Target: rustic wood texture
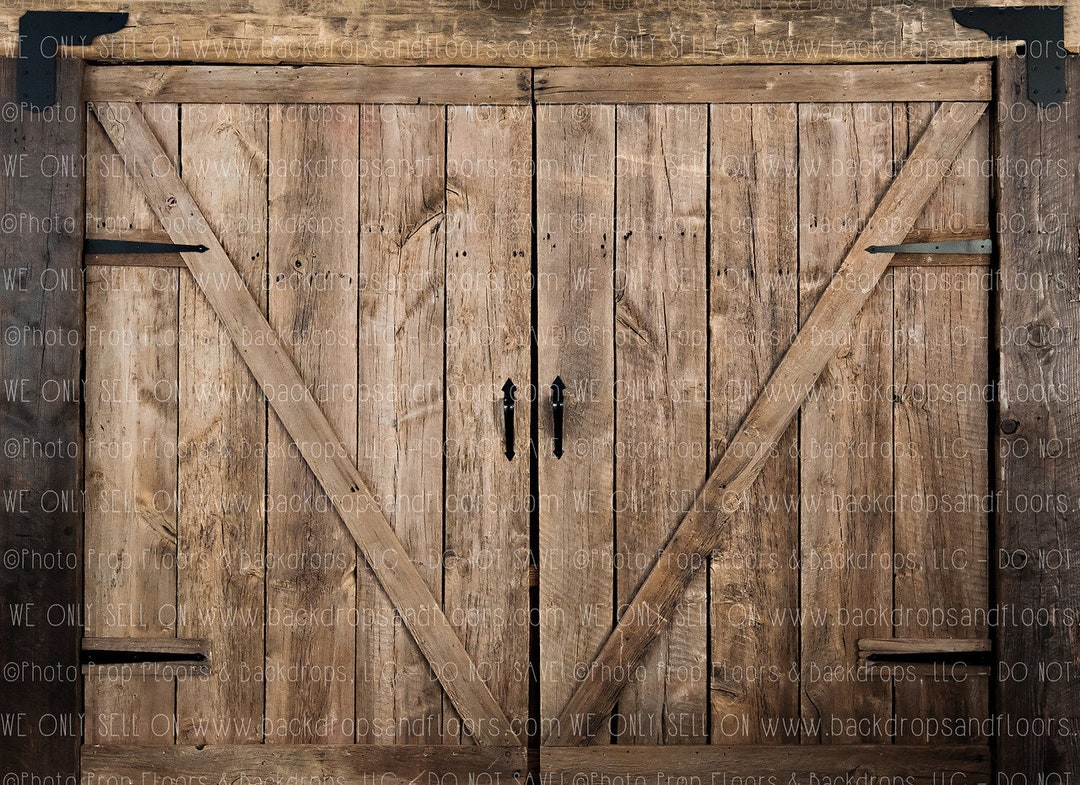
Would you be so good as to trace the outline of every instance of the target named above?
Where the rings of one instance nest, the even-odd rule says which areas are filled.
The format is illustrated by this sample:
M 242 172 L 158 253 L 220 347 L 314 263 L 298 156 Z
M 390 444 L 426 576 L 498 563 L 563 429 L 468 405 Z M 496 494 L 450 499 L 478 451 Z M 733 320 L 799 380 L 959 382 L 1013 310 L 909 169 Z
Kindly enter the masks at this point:
M 636 105 L 616 107 L 616 178 L 614 308 L 616 429 L 614 489 L 616 616 L 636 625 L 647 623 L 630 604 L 657 553 L 693 500 L 706 472 L 708 367 L 707 324 L 706 194 L 708 131 L 708 109 L 703 106 Z M 621 743 L 701 743 L 707 735 L 707 607 L 705 570 L 700 570 L 674 608 L 674 624 L 658 638 L 620 699 L 613 733 Z
M 85 490 L 90 503 L 85 514 L 87 636 L 174 638 L 178 616 L 176 591 L 178 372 L 177 328 L 179 313 L 178 270 L 101 268 L 87 274 L 86 459 Z M 132 745 L 169 743 L 174 740 L 175 690 L 173 680 L 149 675 L 126 679 L 112 669 L 98 670 L 86 681 L 86 741 L 124 732 Z M 92 119 L 87 125 L 87 233 L 127 240 L 127 233 L 159 225 L 137 182 L 116 165 L 115 150 L 100 125 Z M 163 160 L 176 162 L 179 138 L 176 105 L 161 104 L 149 109 L 146 122 L 161 147 Z
M 987 653 L 991 651 L 991 639 L 957 638 L 886 638 L 882 639 L 859 639 L 858 644 L 859 657 L 887 656 L 895 658 L 907 655 L 912 656 L 961 654 L 966 653 Z
M 359 389 L 372 391 L 358 400 L 358 465 L 374 493 L 383 500 L 388 519 L 420 571 L 435 599 L 442 599 L 443 493 L 443 390 L 445 303 L 445 120 L 443 108 L 364 105 L 360 117 L 360 159 L 365 163 L 360 176 L 360 254 Z M 393 606 L 367 564 L 360 564 L 358 610 L 373 620 L 357 630 L 357 717 L 363 720 L 359 743 L 435 743 L 442 735 L 442 691 L 407 630 L 395 620 Z M 378 731 L 388 725 L 401 730 L 392 736 Z
M 613 397 L 615 352 L 613 327 L 615 106 L 585 105 L 580 107 L 542 106 L 536 109 L 536 157 L 548 163 L 537 174 L 537 343 L 539 414 L 539 501 L 540 713 L 545 722 L 554 719 L 569 697 L 574 684 L 613 624 L 613 466 L 615 401 Z M 566 384 L 563 413 L 564 455 L 555 458 L 550 386 L 557 376 Z
M 464 5 L 453 0 L 405 0 L 378 13 L 358 14 L 354 5 L 338 0 L 302 9 L 281 0 L 247 0 L 241 5 L 213 2 L 193 13 L 190 4 L 169 0 L 149 8 L 132 6 L 128 25 L 118 33 L 103 37 L 89 47 L 63 47 L 68 54 L 99 60 L 242 63 L 342 63 L 352 65 L 470 65 L 527 67 L 565 65 L 639 65 L 915 61 L 919 62 L 982 58 L 1013 50 L 1016 44 L 989 41 L 984 33 L 957 26 L 947 7 L 926 0 L 902 6 L 881 0 L 855 5 L 824 7 L 813 0 L 783 0 L 775 5 L 747 4 L 724 8 L 724 25 L 717 25 L 716 9 L 706 4 L 670 7 L 576 3 L 566 0 L 528 5 L 512 0 Z M 39 8 L 30 0 L 21 0 L 5 7 L 0 23 L 0 46 L 10 57 L 16 52 L 18 17 L 25 11 Z M 115 6 L 98 0 L 75 0 L 67 10 L 115 10 Z M 1067 43 L 1075 52 L 1080 36 L 1076 18 L 1068 21 Z M 979 0 L 976 5 L 996 5 L 990 0 Z
M 209 679 L 177 681 L 178 743 L 199 744 L 263 740 L 264 686 L 259 679 L 243 678 L 244 673 L 258 673 L 264 663 L 265 627 L 265 504 L 267 463 L 262 449 L 267 429 L 265 402 L 235 346 L 189 271 L 180 271 L 179 350 L 179 426 L 177 582 L 178 603 L 185 609 L 177 635 L 208 638 L 215 653 L 213 673 Z M 266 308 L 267 242 L 267 110 L 260 106 L 189 104 L 182 106 L 181 150 L 184 181 L 205 208 L 205 215 L 262 309 Z
M 996 757 L 1002 774 L 1051 781 L 1080 769 L 1080 738 L 1076 734 L 1076 666 L 1080 653 L 1075 627 L 1063 621 L 1063 612 L 1080 605 L 1080 590 L 1066 559 L 1077 554 L 1076 504 L 1080 494 L 1080 462 L 1076 455 L 1080 427 L 1075 396 L 1080 315 L 1077 308 L 1077 264 L 1080 248 L 1075 217 L 1080 213 L 1080 145 L 1075 120 L 1080 92 L 1080 60 L 1071 56 L 1066 63 L 1067 103 L 1040 116 L 1027 101 L 1023 58 L 999 61 L 997 89 L 1002 112 L 996 116 L 995 147 L 1000 160 L 1010 162 L 1013 171 L 995 180 L 1000 268 L 996 343 L 1000 358 L 996 435 L 993 443 L 999 457 L 994 552 L 1001 565 L 995 572 L 995 599 L 1013 610 L 1012 622 L 995 627 L 994 636 L 1002 672 L 1008 675 L 995 683 L 996 705 L 1008 711 L 1014 721 L 1046 723 L 1047 733 L 1003 733 L 996 738 Z
M 704 66 L 576 67 L 539 69 L 535 77 L 535 95 L 538 103 L 669 103 L 723 104 L 806 102 L 861 102 L 871 96 L 878 101 L 955 100 L 989 100 L 991 96 L 991 66 L 987 61 L 961 64 L 843 65 L 821 65 L 811 68 L 757 65 L 713 67 Z
M 764 106 L 724 105 L 712 107 L 710 165 L 711 223 L 710 282 L 710 463 L 721 455 L 798 329 L 798 228 L 796 224 L 798 189 L 798 114 L 794 103 Z M 796 626 L 771 623 L 772 614 L 798 608 L 799 572 L 791 557 L 799 547 L 797 423 L 792 423 L 777 442 L 775 454 L 750 488 L 744 510 L 732 520 L 711 562 L 709 576 L 711 633 L 710 682 L 712 742 L 722 744 L 774 742 L 763 731 L 762 720 L 799 717 L 798 669 L 799 646 Z M 783 727 L 778 740 L 797 743 L 798 735 Z
M 986 507 L 971 500 L 984 498 L 989 491 L 988 430 L 990 277 L 978 268 L 908 268 L 893 271 L 894 397 L 893 469 L 894 473 L 893 549 L 894 555 L 893 600 L 895 607 L 932 609 L 945 606 L 969 612 L 984 611 L 989 603 L 988 519 Z M 990 236 L 989 119 L 983 117 L 918 220 L 915 228 L 945 239 L 957 231 Z M 895 715 L 939 719 L 989 716 L 989 686 L 984 678 L 965 675 L 962 681 L 945 676 L 895 679 L 893 688 Z M 930 623 L 904 619 L 890 631 L 895 637 L 959 638 L 985 639 L 990 635 L 986 624 Z M 900 160 L 933 115 L 933 104 L 920 103 L 894 107 L 894 156 Z M 981 742 L 987 737 L 978 731 L 944 740 L 900 732 L 895 741 L 904 743 Z
M 837 349 L 813 336 L 834 333 L 854 320 L 888 266 L 888 254 L 870 254 L 864 250 L 869 245 L 894 244 L 907 233 L 941 178 L 944 168 L 953 160 L 985 108 L 985 104 L 955 103 L 943 105 L 874 211 L 837 272 L 836 284 L 826 287 L 801 331 L 767 383 L 775 389 L 796 391 L 796 395 L 760 395 L 727 450 L 703 486 L 694 504 L 666 544 L 632 602 L 633 624 L 624 619 L 605 641 L 585 679 L 581 680 L 550 732 L 548 744 L 579 745 L 591 737 L 615 702 L 628 676 L 646 655 L 649 645 L 663 628 L 696 572 L 693 556 L 707 553 L 717 545 L 717 534 L 739 510 L 741 498 L 758 475 L 772 447 L 785 431 L 803 400 Z M 649 624 L 639 623 L 646 607 L 651 614 Z
M 520 740 L 482 680 L 457 678 L 458 673 L 475 673 L 477 669 L 383 515 L 359 473 L 354 462 L 289 358 L 288 351 L 261 311 L 174 169 L 162 164 L 166 157 L 137 106 L 122 103 L 92 105 L 122 157 L 126 170 L 134 176 L 151 207 L 176 242 L 207 245 L 207 253 L 186 253 L 184 259 L 231 336 L 245 338 L 235 342 L 259 386 L 291 393 L 269 398 L 278 418 L 313 471 L 356 542 L 440 680 L 443 688 L 479 742 L 516 744 Z
M 0 199 L 5 216 L 38 226 L 4 227 L 0 249 L 0 334 L 6 335 L 0 354 L 0 434 L 7 446 L 0 460 L 0 550 L 6 555 L 0 575 L 0 646 L 5 664 L 3 715 L 10 723 L 0 733 L 4 776 L 29 780 L 71 776 L 77 772 L 81 691 L 78 679 L 66 676 L 79 662 L 78 644 L 85 619 L 81 609 L 82 545 L 82 481 L 85 450 L 80 412 L 84 290 L 80 267 L 84 205 L 84 177 L 79 167 L 50 176 L 61 162 L 78 162 L 83 151 L 85 119 L 80 92 L 82 63 L 62 61 L 57 74 L 58 117 L 19 111 L 15 91 L 17 60 L 0 60 L 0 99 L 6 111 L 0 119 L 0 160 L 17 167 L 0 173 Z M 46 445 L 57 445 L 56 455 L 47 452 Z
M 523 733 L 528 715 L 528 623 L 529 475 L 531 300 L 532 113 L 525 107 L 464 106 L 447 108 L 446 351 L 444 605 L 453 625 L 473 659 L 474 669 L 451 677 L 490 690 L 516 730 Z M 514 459 L 505 457 L 503 390 L 507 378 L 517 386 Z
M 801 652 L 803 735 L 822 743 L 864 743 L 889 741 L 883 733 L 849 738 L 814 731 L 813 724 L 837 717 L 868 719 L 890 717 L 890 685 L 881 680 L 864 684 L 854 679 L 831 680 L 824 677 L 833 668 L 855 661 L 859 637 L 883 637 L 890 632 L 888 614 L 874 614 L 872 624 L 843 624 L 838 617 L 840 610 L 892 609 L 892 574 L 880 561 L 892 554 L 891 513 L 881 501 L 892 492 L 892 410 L 885 393 L 892 383 L 892 284 L 887 273 L 879 286 L 869 293 L 864 309 L 849 323 L 829 325 L 812 338 L 835 348 L 835 354 L 809 393 L 800 413 L 800 556 L 804 565 L 801 583 Z M 799 111 L 799 307 L 804 325 L 850 249 L 867 247 L 858 229 L 867 221 L 892 180 L 892 112 L 889 104 L 802 104 Z M 851 566 L 842 557 L 856 554 L 862 561 Z
M 196 655 L 204 659 L 210 659 L 212 643 L 209 639 L 179 638 L 160 638 L 156 639 L 127 637 L 83 637 L 81 648 L 83 652 L 118 652 L 141 653 L 152 655 L 166 654 L 173 655 Z
M 276 66 L 254 67 L 168 65 L 164 66 L 133 66 L 120 69 L 98 66 L 88 68 L 85 77 L 86 99 L 143 102 L 193 102 L 210 100 L 222 103 L 263 103 L 270 97 L 281 103 L 344 104 L 466 104 L 470 103 L 521 104 L 531 101 L 531 73 L 528 69 L 462 68 L 402 68 L 315 66 Z

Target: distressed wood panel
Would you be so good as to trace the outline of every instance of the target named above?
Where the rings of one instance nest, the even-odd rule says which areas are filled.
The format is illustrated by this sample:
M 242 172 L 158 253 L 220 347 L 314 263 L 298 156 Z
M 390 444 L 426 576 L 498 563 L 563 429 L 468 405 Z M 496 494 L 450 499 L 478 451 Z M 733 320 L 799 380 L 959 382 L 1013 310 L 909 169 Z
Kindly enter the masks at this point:
M 179 294 L 177 270 L 98 268 L 87 274 L 86 315 L 86 491 L 89 502 L 85 516 L 87 636 L 173 638 L 177 627 L 176 559 L 177 513 L 178 343 Z M 172 679 L 136 668 L 122 673 L 115 669 L 96 670 L 86 682 L 86 741 L 122 736 L 134 745 L 171 743 L 174 739 L 175 689 Z M 88 123 L 87 233 L 125 239 L 128 233 L 160 226 L 137 185 L 130 178 L 97 120 Z M 178 151 L 178 107 L 163 103 L 148 110 L 147 121 L 168 155 L 175 161 Z
M 709 355 L 710 359 L 710 461 L 725 451 L 754 399 L 787 349 L 798 327 L 798 109 L 795 104 L 757 105 L 712 106 L 710 165 L 711 222 Z M 799 608 L 799 572 L 791 558 L 799 549 L 797 423 L 793 423 L 778 441 L 769 462 L 750 489 L 742 513 L 733 520 L 709 567 L 709 595 L 711 624 L 710 687 L 712 742 L 729 743 L 798 742 L 798 734 L 781 727 L 778 739 L 767 736 L 762 723 L 775 718 L 799 718 L 798 672 L 799 638 L 796 626 L 776 621 L 776 615 Z

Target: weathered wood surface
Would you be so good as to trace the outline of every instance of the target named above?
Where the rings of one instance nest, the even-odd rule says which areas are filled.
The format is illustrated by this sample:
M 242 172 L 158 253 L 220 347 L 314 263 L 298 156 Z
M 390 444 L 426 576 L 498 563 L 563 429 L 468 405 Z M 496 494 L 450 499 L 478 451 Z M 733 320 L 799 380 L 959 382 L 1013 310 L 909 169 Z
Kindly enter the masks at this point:
M 0 201 L 5 217 L 31 225 L 4 227 L 0 250 L 0 333 L 6 337 L 0 350 L 0 436 L 7 445 L 0 459 L 0 551 L 6 555 L 0 574 L 0 647 L 5 665 L 2 714 L 18 723 L 0 730 L 0 774 L 18 779 L 66 777 L 77 772 L 81 691 L 77 671 L 82 623 L 82 504 L 80 496 L 85 445 L 81 435 L 80 393 L 84 293 L 80 265 L 83 230 L 83 177 L 80 169 L 46 177 L 53 162 L 78 161 L 83 150 L 85 117 L 80 104 L 81 62 L 62 62 L 57 81 L 62 120 L 18 111 L 15 95 L 16 60 L 0 60 L 0 99 L 6 111 L 0 119 L 0 159 L 18 165 L 0 175 Z M 32 669 L 57 669 L 52 675 L 37 676 Z M 56 445 L 57 454 L 46 453 L 45 445 Z
M 1080 253 L 1077 219 L 1080 214 L 1080 143 L 1076 122 L 1080 93 L 1080 59 L 1071 56 L 1066 64 L 1067 102 L 1058 110 L 1039 115 L 1027 101 L 1023 59 L 1001 60 L 997 86 L 1001 110 L 996 118 L 995 141 L 998 156 L 1012 165 L 1012 172 L 995 180 L 1000 250 L 997 341 L 1000 355 L 997 427 L 993 444 L 999 457 L 994 558 L 1001 563 L 995 574 L 995 599 L 1014 610 L 1010 620 L 993 631 L 1002 672 L 1008 675 L 996 682 L 996 705 L 1007 710 L 1014 721 L 1040 723 L 1046 733 L 1003 732 L 995 742 L 1001 776 L 1054 779 L 1080 770 L 1080 737 L 1077 733 L 1076 669 L 1080 648 L 1074 624 L 1064 619 L 1080 605 L 1080 587 L 1075 579 L 1075 560 L 1080 541 L 1077 529 L 1077 501 L 1080 497 L 1080 424 L 1075 393 L 1079 382 L 1076 359 L 1080 350 L 1080 311 L 1077 287 L 1077 263 Z M 1028 678 L 1020 678 L 1021 664 L 1027 667 Z

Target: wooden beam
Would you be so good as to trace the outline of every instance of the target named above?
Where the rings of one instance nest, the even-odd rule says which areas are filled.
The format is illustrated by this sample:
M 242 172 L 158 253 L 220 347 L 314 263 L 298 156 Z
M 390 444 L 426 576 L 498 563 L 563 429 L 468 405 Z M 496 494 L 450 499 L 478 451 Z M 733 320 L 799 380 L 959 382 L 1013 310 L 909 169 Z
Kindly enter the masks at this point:
M 737 777 L 749 782 L 849 782 L 857 771 L 859 781 L 875 782 L 882 777 L 896 777 L 908 785 L 929 785 L 952 781 L 973 783 L 989 781 L 991 761 L 988 747 L 973 745 L 860 745 L 809 745 L 613 746 L 598 748 L 541 747 L 540 762 L 543 776 L 555 782 L 634 782 L 689 783 L 706 782 L 721 783 Z
M 906 656 L 947 656 L 974 653 L 987 653 L 991 651 L 991 641 L 987 639 L 928 638 L 889 638 L 885 639 L 862 639 L 858 641 L 859 657 L 886 656 L 896 660 Z
M 522 104 L 531 101 L 531 71 L 523 68 L 383 67 L 363 66 L 151 66 L 93 66 L 86 69 L 84 91 L 88 101 L 163 102 L 265 103 L 268 99 L 280 103 L 356 104 L 361 103 L 430 104 Z
M 169 655 L 186 658 L 200 658 L 207 662 L 211 657 L 210 642 L 205 639 L 179 638 L 91 637 L 87 637 L 82 640 L 82 652 L 106 652 L 157 655 Z
M 353 459 L 312 396 L 278 336 L 261 311 L 201 211 L 158 143 L 137 104 L 95 103 L 92 109 L 122 158 L 127 171 L 142 188 L 151 207 L 175 243 L 207 245 L 207 252 L 182 254 L 195 281 L 220 319 L 262 389 L 290 390 L 296 394 L 268 396 L 271 406 L 324 489 L 432 668 L 472 737 L 479 743 L 516 744 L 520 742 L 449 622 L 361 477 Z
M 837 348 L 837 342 L 820 340 L 821 335 L 834 335 L 851 323 L 887 268 L 890 254 L 868 254 L 867 246 L 896 244 L 907 234 L 987 106 L 980 103 L 953 103 L 943 105 L 886 193 L 775 371 L 693 504 L 672 535 L 619 622 L 601 648 L 552 729 L 548 744 L 581 745 L 602 725 L 628 678 L 642 661 L 651 643 L 672 617 L 672 611 L 704 558 L 718 544 L 720 531 L 744 504 L 746 494 L 771 452 Z
M 794 102 L 860 102 L 872 97 L 876 101 L 988 101 L 991 97 L 991 65 L 988 61 L 957 64 L 845 65 L 794 66 L 746 65 L 722 67 L 677 66 L 631 67 L 573 67 L 540 69 L 536 74 L 535 93 L 537 103 L 771 103 Z
M 215 783 L 253 780 L 259 782 L 284 782 L 308 780 L 349 783 L 376 782 L 380 785 L 409 785 L 431 781 L 461 783 L 475 782 L 512 783 L 523 782 L 528 772 L 527 750 L 523 747 L 435 746 L 403 745 L 215 745 L 147 747 L 119 746 L 83 746 L 82 751 L 83 783 L 106 782 L 144 783 L 173 776 L 186 781 Z

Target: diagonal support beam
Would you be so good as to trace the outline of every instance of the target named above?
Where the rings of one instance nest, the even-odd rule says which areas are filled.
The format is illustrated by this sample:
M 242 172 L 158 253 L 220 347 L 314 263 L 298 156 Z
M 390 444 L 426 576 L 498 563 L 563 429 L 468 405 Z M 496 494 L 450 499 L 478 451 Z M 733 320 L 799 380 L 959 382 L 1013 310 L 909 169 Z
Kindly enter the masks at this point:
M 892 253 L 868 253 L 868 246 L 897 244 L 906 236 L 986 108 L 984 103 L 951 103 L 942 105 L 886 193 L 761 393 L 689 511 L 679 523 L 614 630 L 609 635 L 561 713 L 545 743 L 552 746 L 582 745 L 594 735 L 609 715 L 628 677 L 643 661 L 651 644 L 668 625 L 676 606 L 703 560 L 688 555 L 706 556 L 719 545 L 720 533 L 737 513 L 746 494 L 764 466 L 771 447 L 777 443 L 836 350 L 833 342 L 812 340 L 813 335 L 832 334 L 850 325 L 890 264 Z
M 301 398 L 275 396 L 270 400 L 274 411 L 318 479 L 425 657 L 471 736 L 479 743 L 508 746 L 523 744 L 482 679 L 462 643 L 365 484 L 350 454 L 311 395 L 277 334 L 263 314 L 146 121 L 137 103 L 94 103 L 93 110 L 151 208 L 175 243 L 207 246 L 207 252 L 181 254 L 196 283 L 221 320 L 259 386 L 284 385 L 286 389 L 305 391 Z

